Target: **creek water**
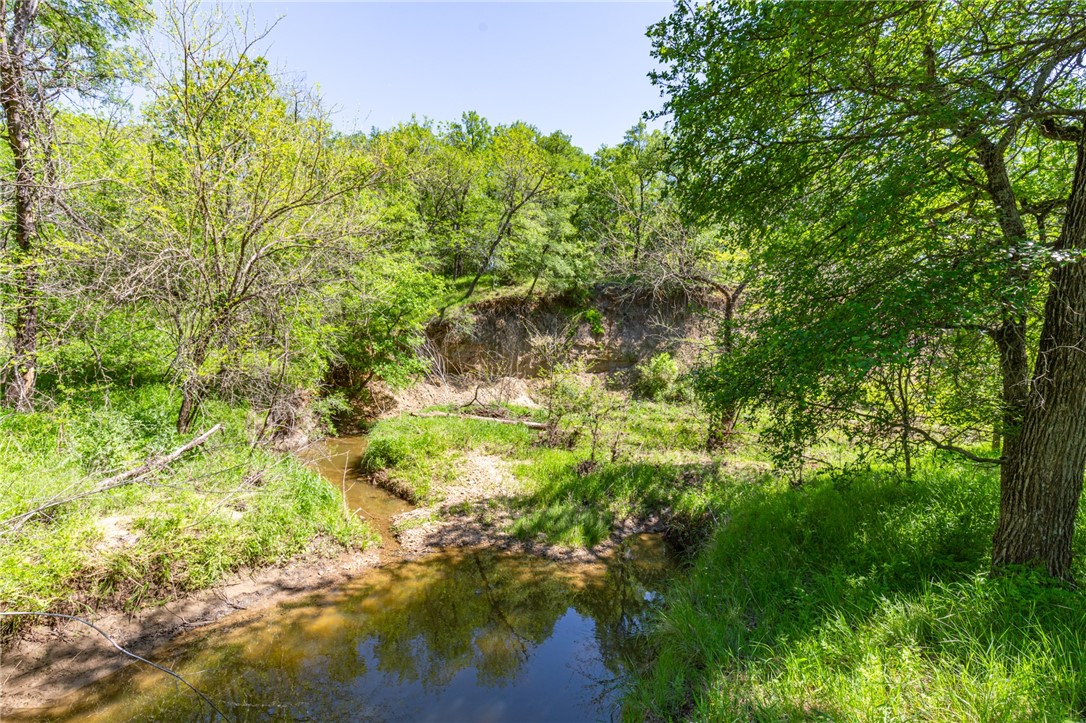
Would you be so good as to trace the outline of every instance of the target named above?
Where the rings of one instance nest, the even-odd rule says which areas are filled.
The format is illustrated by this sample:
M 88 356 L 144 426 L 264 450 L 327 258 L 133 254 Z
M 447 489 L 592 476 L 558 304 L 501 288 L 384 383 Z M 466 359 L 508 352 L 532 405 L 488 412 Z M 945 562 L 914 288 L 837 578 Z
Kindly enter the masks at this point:
M 487 549 L 463 549 L 383 565 L 331 590 L 186 635 L 159 651 L 153 660 L 176 671 L 207 694 L 233 720 L 390 721 L 589 721 L 618 719 L 622 686 L 628 670 L 643 657 L 639 638 L 646 616 L 673 567 L 672 555 L 660 536 L 631 537 L 611 555 L 591 562 L 569 563 Z M 216 720 L 217 716 L 190 691 L 166 675 L 135 664 L 70 696 L 40 716 L 48 720 L 111 721 Z M 350 476 L 363 440 L 339 440 L 317 464 L 328 479 L 345 490 L 347 506 L 376 522 L 388 541 L 387 517 L 410 506 Z
M 380 534 L 382 541 L 382 557 L 386 560 L 399 554 L 399 546 L 392 531 L 392 516 L 414 509 L 411 504 L 392 494 L 368 482 L 361 471 L 361 459 L 366 447 L 367 439 L 364 435 L 332 438 L 306 448 L 301 454 L 302 458 L 342 492 L 344 504 L 348 511 L 363 518 Z

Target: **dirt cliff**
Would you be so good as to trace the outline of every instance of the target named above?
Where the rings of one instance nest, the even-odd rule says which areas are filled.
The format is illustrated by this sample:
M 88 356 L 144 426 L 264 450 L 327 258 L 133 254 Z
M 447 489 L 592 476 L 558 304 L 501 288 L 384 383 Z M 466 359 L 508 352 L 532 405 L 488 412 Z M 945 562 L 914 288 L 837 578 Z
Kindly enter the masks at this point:
M 492 376 L 531 377 L 554 362 L 564 348 L 571 359 L 583 359 L 591 371 L 608 373 L 625 370 L 663 350 L 684 361 L 690 361 L 713 333 L 720 301 L 711 296 L 694 298 L 684 295 L 662 297 L 609 284 L 595 288 L 587 300 L 557 296 L 526 300 L 521 296 L 504 296 L 475 302 L 453 310 L 432 321 L 427 331 L 429 353 L 439 374 L 457 375 L 484 372 Z

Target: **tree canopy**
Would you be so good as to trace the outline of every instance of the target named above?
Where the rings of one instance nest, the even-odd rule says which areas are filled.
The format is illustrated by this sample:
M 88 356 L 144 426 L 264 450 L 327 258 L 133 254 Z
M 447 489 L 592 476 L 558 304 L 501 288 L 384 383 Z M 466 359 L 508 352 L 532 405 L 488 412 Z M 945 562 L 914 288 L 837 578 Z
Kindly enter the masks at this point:
M 1056 575 L 1066 570 L 1086 451 L 1081 420 L 1086 379 L 1082 375 L 1079 289 L 1086 229 L 1082 205 L 1086 192 L 1086 84 L 1082 81 L 1086 7 L 1077 2 L 1001 3 L 684 3 L 651 31 L 656 57 L 665 65 L 654 77 L 668 98 L 684 201 L 693 213 L 738 225 L 735 242 L 751 253 L 757 296 L 742 354 L 722 361 L 705 386 L 717 404 L 768 403 L 778 412 L 777 441 L 795 454 L 824 427 L 879 416 L 870 395 L 881 374 L 923 367 L 934 374 L 911 376 L 888 397 L 905 450 L 917 436 L 950 449 L 965 430 L 989 423 L 989 405 L 976 406 L 970 418 L 940 413 L 963 406 L 943 399 L 960 393 L 961 371 L 978 365 L 1001 378 L 998 427 L 1003 444 L 1004 508 L 994 556 L 997 562 L 1042 562 Z M 983 353 L 972 340 L 978 335 L 995 342 Z M 1052 484 L 1067 492 L 1038 493 Z M 910 401 L 905 390 L 916 387 L 918 399 Z

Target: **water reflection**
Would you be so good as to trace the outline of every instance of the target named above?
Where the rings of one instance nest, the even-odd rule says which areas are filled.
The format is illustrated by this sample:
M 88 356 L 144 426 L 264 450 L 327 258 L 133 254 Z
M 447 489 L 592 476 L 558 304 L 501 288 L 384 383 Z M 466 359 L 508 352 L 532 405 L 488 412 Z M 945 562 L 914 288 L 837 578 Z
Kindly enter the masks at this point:
M 561 563 L 488 551 L 466 551 L 442 554 L 373 571 L 341 589 L 274 610 L 259 619 L 189 637 L 157 657 L 203 689 L 233 717 L 242 720 L 370 720 L 451 721 L 606 720 L 616 716 L 617 685 L 638 649 L 637 633 L 650 601 L 670 570 L 669 554 L 658 537 L 642 536 L 604 562 L 588 564 Z M 161 675 L 132 667 L 75 696 L 66 711 L 51 710 L 48 717 L 72 720 L 212 720 L 196 698 Z

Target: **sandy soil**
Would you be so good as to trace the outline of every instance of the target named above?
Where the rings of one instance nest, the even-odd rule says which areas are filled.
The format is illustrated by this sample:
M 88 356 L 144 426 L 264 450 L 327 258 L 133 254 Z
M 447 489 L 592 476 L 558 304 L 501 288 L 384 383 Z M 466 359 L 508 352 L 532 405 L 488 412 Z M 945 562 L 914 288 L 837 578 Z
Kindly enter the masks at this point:
M 522 485 L 511 472 L 507 461 L 492 455 L 468 452 L 460 464 L 456 484 L 444 488 L 445 498 L 440 504 L 419 508 L 393 517 L 393 528 L 405 557 L 416 557 L 454 547 L 490 547 L 542 556 L 557 560 L 586 561 L 604 556 L 629 535 L 664 530 L 664 521 L 659 517 L 624 520 L 615 526 L 609 539 L 590 549 L 558 546 L 538 541 L 524 541 L 505 532 L 514 520 L 506 503 L 521 492 Z
M 378 417 L 387 417 L 406 412 L 415 411 L 438 405 L 453 404 L 465 405 L 474 402 L 482 405 L 506 403 L 528 408 L 535 408 L 539 406 L 537 399 L 540 381 L 511 377 L 503 377 L 488 383 L 479 383 L 462 380 L 450 379 L 444 383 L 426 381 L 401 391 L 394 391 L 378 389 L 375 393 Z

